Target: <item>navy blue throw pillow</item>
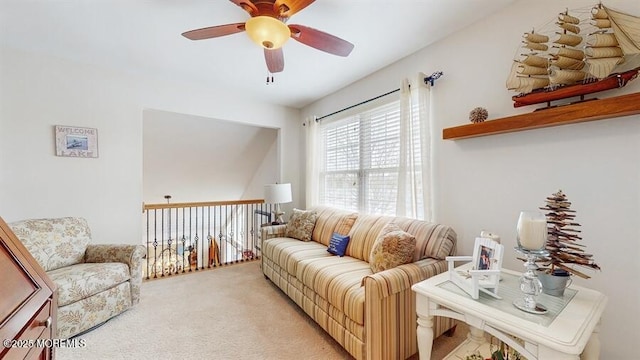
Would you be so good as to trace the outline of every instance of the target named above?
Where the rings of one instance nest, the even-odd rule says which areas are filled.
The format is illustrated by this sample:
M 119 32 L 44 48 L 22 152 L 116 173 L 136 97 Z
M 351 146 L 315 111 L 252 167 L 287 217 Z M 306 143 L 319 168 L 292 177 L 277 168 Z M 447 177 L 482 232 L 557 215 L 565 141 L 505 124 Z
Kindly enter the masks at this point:
M 341 257 L 345 255 L 346 250 L 349 240 L 350 242 L 350 237 L 347 235 L 341 235 L 337 233 L 333 233 L 327 250 L 329 252 L 332 254 L 337 255 Z

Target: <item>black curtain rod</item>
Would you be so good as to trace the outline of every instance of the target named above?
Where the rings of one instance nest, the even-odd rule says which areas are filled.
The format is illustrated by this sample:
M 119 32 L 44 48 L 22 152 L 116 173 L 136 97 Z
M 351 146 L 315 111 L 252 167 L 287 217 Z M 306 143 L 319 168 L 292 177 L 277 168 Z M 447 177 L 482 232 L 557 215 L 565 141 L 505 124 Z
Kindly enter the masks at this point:
M 369 99 L 342 109 L 320 117 L 316 117 L 314 121 L 318 122 L 323 119 L 331 116 L 345 111 L 361 105 L 365 104 L 383 97 L 397 92 L 401 90 L 400 88 L 393 90 L 388 92 Z M 429 83 L 432 87 L 435 81 L 443 75 L 443 71 L 437 71 L 431 75 L 424 78 L 423 80 L 425 83 Z
M 393 90 L 386 93 L 367 100 L 361 102 L 347 107 L 329 114 L 319 117 L 315 118 L 316 122 L 317 122 L 325 118 L 345 111 L 358 106 L 362 105 L 380 98 L 396 92 L 400 91 L 400 88 Z

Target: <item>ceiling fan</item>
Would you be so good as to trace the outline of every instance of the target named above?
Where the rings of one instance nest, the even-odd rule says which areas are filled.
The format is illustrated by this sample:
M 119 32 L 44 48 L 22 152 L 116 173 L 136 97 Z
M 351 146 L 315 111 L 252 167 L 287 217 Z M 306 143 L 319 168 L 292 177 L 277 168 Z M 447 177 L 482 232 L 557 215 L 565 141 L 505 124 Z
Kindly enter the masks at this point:
M 316 49 L 332 54 L 345 57 L 349 55 L 355 46 L 349 42 L 322 31 L 298 24 L 286 25 L 290 17 L 308 6 L 316 0 L 229 0 L 248 12 L 251 18 L 244 23 L 236 23 L 209 27 L 183 32 L 183 36 L 192 40 L 199 40 L 219 37 L 245 31 L 252 40 L 264 48 L 264 55 L 269 72 L 274 73 L 284 71 L 284 61 L 282 45 L 290 38 Z

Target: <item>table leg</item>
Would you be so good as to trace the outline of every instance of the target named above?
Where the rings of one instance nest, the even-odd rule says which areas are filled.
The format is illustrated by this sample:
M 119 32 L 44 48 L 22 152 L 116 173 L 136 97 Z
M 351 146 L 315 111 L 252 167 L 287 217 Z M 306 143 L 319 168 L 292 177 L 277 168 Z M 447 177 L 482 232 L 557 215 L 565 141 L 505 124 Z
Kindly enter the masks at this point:
M 595 328 L 588 341 L 580 357 L 581 360 L 599 360 L 600 351 L 599 328 L 599 322 Z
M 467 334 L 467 338 L 469 341 L 479 345 L 481 345 L 487 342 L 486 338 L 484 336 L 484 331 L 475 327 L 471 326 L 469 326 L 469 333 Z
M 433 326 L 433 316 L 422 316 L 418 315 L 417 324 L 417 337 L 419 357 L 420 360 L 431 360 L 431 355 L 434 337 Z

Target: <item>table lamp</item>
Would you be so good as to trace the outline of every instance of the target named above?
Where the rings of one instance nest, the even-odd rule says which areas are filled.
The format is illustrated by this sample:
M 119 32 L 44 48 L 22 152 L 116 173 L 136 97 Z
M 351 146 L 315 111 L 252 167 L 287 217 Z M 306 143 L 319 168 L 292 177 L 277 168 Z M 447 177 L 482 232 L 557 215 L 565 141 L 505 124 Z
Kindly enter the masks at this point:
M 269 184 L 265 185 L 264 192 L 264 199 L 265 203 L 269 203 L 275 205 L 274 213 L 275 217 L 273 224 L 280 224 L 284 223 L 283 216 L 286 213 L 280 209 L 280 204 L 292 202 L 292 198 L 291 185 L 290 183 L 283 184 L 279 184 Z

